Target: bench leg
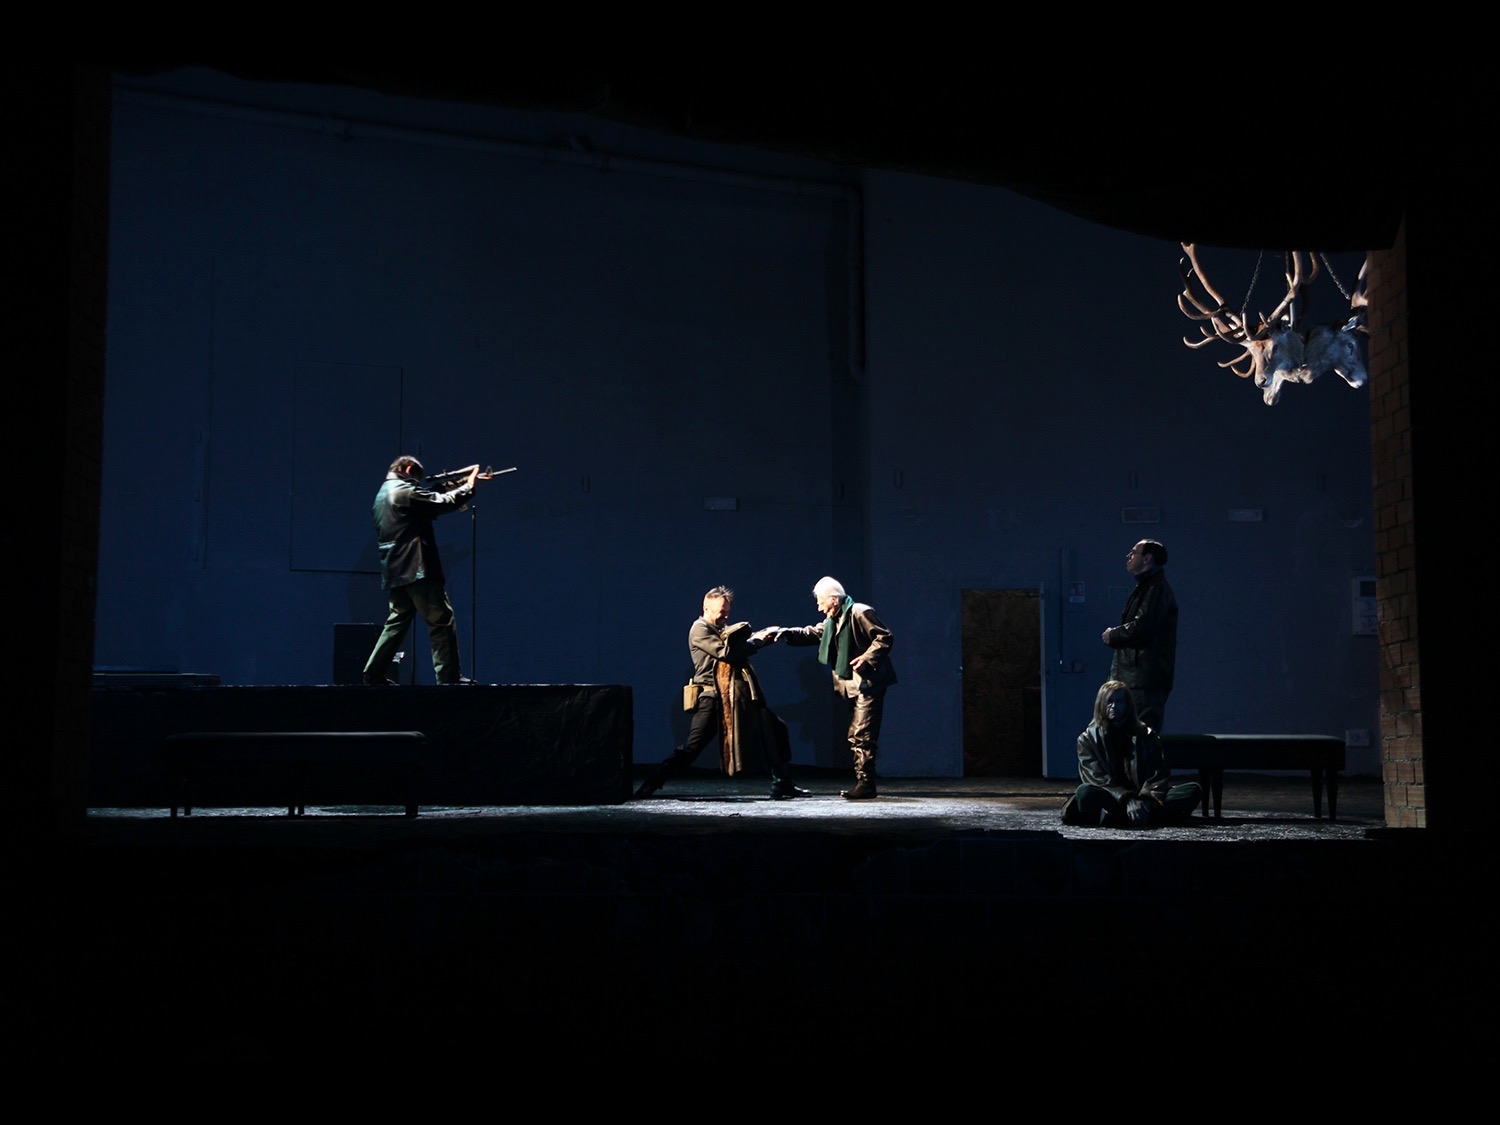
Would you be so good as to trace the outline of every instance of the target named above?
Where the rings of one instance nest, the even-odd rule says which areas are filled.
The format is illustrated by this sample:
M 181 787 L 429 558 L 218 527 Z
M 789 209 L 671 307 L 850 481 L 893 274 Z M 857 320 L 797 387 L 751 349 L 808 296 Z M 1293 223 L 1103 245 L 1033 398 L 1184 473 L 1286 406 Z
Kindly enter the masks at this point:
M 306 816 L 306 801 L 310 791 L 310 770 L 314 767 L 299 756 L 287 761 L 276 760 L 265 764 L 277 767 L 273 779 L 287 786 L 287 816 L 292 819 Z M 184 817 L 192 814 L 192 769 L 186 766 L 175 767 L 170 779 L 170 817 L 177 818 L 179 807 Z M 415 770 L 409 760 L 400 761 L 404 771 L 405 793 L 404 812 L 407 817 L 416 817 L 418 813 Z M 381 759 L 379 765 L 397 764 Z M 253 732 L 248 738 L 255 738 Z
M 1322 819 L 1322 797 L 1326 785 L 1328 801 L 1328 817 L 1330 821 L 1337 819 L 1338 770 L 1318 767 L 1311 770 L 1312 777 L 1313 799 L 1315 818 Z

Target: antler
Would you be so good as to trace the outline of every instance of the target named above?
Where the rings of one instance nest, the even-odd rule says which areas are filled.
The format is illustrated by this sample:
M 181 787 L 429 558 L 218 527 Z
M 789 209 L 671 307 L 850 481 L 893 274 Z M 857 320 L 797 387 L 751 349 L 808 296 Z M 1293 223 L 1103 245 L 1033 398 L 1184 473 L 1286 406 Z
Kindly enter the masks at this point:
M 1294 250 L 1287 253 L 1285 274 L 1287 292 L 1270 315 L 1262 315 L 1258 326 L 1252 331 L 1241 315 L 1235 313 L 1210 282 L 1197 259 L 1195 244 L 1181 243 L 1186 256 L 1178 265 L 1185 285 L 1178 299 L 1179 309 L 1191 319 L 1200 322 L 1201 339 L 1183 338 L 1184 345 L 1196 349 L 1216 339 L 1244 349 L 1234 359 L 1217 364 L 1243 378 L 1253 375 L 1257 386 L 1277 386 L 1302 364 L 1302 338 L 1294 331 L 1295 303 L 1302 285 L 1316 277 L 1318 270 L 1316 259 L 1312 259 L 1311 272 L 1304 279 L 1302 253 Z M 1194 277 L 1202 289 L 1207 301 L 1192 292 Z
M 1209 322 L 1213 328 L 1200 324 L 1201 338 L 1195 341 L 1187 337 L 1182 338 L 1185 345 L 1195 349 L 1215 340 L 1243 345 L 1249 335 L 1240 317 L 1236 315 L 1208 280 L 1197 262 L 1195 244 L 1181 243 L 1186 256 L 1178 263 L 1184 286 L 1178 297 L 1179 309 L 1192 320 Z M 1195 275 L 1208 301 L 1206 302 L 1193 293 L 1192 285 Z
M 1361 337 L 1369 334 L 1366 326 L 1368 254 L 1360 271 L 1353 294 L 1346 293 L 1323 253 L 1308 252 L 1306 269 L 1303 251 L 1289 250 L 1284 255 L 1285 294 L 1269 315 L 1262 314 L 1252 330 L 1244 312 L 1236 313 L 1214 287 L 1201 267 L 1194 243 L 1181 243 L 1185 256 L 1178 263 L 1184 286 L 1177 299 L 1180 310 L 1190 319 L 1199 322 L 1201 336 L 1196 340 L 1185 336 L 1182 343 L 1195 350 L 1216 339 L 1242 349 L 1233 359 L 1217 364 L 1242 378 L 1253 376 L 1267 405 L 1275 405 L 1286 382 L 1310 383 L 1327 371 L 1334 371 L 1352 387 L 1363 387 L 1368 376 L 1361 352 Z M 1316 325 L 1300 332 L 1296 326 L 1302 288 L 1320 276 L 1320 258 L 1349 304 L 1349 316 L 1343 325 Z

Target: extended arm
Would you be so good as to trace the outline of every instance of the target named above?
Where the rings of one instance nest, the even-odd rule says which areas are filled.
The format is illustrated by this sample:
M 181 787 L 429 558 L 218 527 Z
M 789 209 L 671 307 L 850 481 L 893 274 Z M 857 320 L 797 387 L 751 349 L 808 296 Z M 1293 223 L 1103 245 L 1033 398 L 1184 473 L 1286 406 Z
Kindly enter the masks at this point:
M 473 484 L 467 481 L 447 491 L 434 491 L 423 487 L 407 484 L 395 490 L 392 496 L 394 506 L 425 510 L 432 519 L 448 512 L 462 510 L 474 492 Z
M 768 644 L 782 641 L 794 647 L 816 645 L 820 642 L 824 627 L 827 623 L 826 619 L 813 625 L 800 627 L 770 627 L 760 632 L 767 635 Z
M 752 634 L 748 624 L 740 622 L 718 630 L 701 617 L 694 622 L 690 630 L 689 641 L 690 652 L 699 682 L 712 683 L 712 670 L 719 660 L 738 665 L 746 663 L 750 655 L 769 641 L 757 638 L 760 634 Z

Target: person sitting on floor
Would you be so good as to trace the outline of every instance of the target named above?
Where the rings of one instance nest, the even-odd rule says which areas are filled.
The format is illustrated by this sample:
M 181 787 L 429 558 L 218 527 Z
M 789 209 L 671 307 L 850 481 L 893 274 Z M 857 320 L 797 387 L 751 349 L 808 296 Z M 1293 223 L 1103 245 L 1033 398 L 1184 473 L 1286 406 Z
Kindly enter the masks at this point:
M 1157 732 L 1138 720 L 1130 691 L 1122 681 L 1109 680 L 1100 687 L 1094 705 L 1093 720 L 1077 739 L 1079 785 L 1062 809 L 1062 821 L 1068 825 L 1114 827 L 1146 827 L 1185 823 L 1202 800 L 1202 788 L 1196 781 L 1172 785 Z

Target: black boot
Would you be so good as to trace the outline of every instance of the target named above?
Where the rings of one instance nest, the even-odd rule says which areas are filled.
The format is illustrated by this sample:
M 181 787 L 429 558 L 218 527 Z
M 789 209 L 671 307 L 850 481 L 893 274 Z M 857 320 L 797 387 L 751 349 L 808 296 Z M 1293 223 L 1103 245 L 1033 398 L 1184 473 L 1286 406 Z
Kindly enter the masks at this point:
M 855 749 L 853 754 L 856 783 L 853 788 L 840 791 L 840 796 L 848 800 L 862 800 L 875 798 L 877 794 L 874 765 L 874 753 L 867 749 Z
M 655 770 L 639 785 L 634 794 L 634 799 L 643 799 L 651 797 L 655 792 L 661 788 L 672 774 L 678 772 L 682 768 L 675 753 L 661 762 Z
M 665 781 L 664 771 L 659 768 L 639 784 L 634 793 L 634 799 L 644 799 L 653 796 Z
M 783 800 L 811 796 L 810 791 L 797 787 L 787 776 L 773 777 L 770 795 L 772 800 Z

